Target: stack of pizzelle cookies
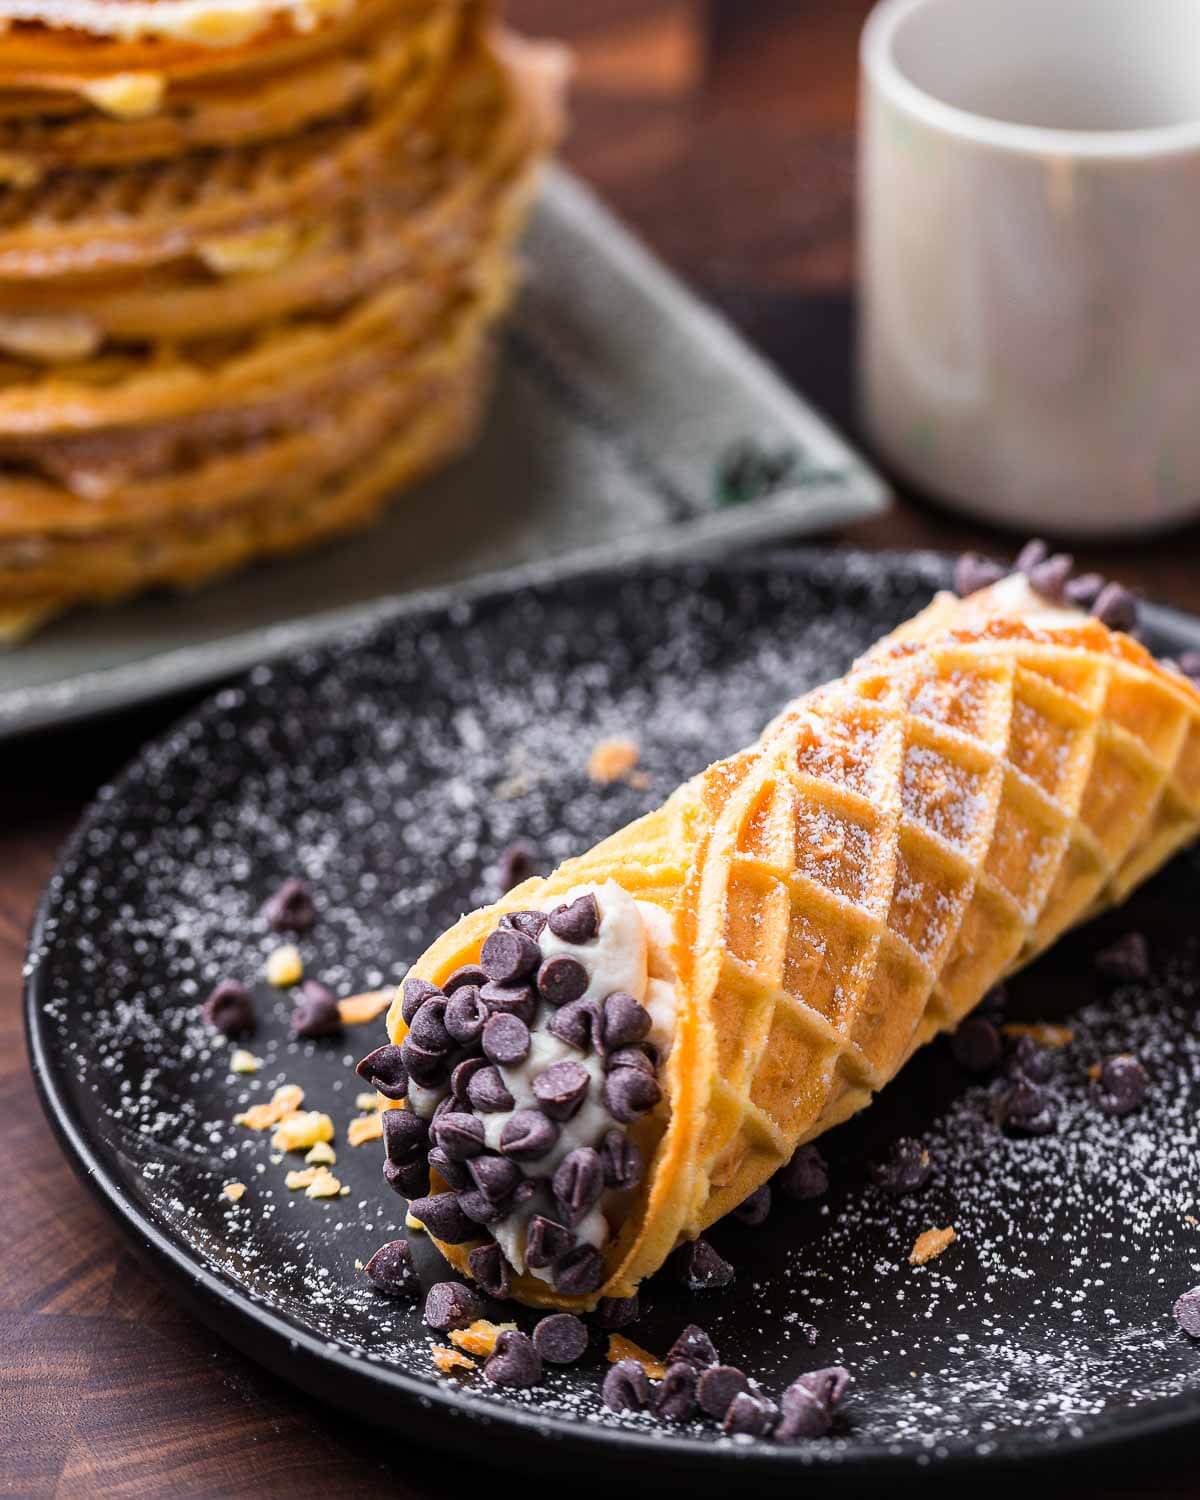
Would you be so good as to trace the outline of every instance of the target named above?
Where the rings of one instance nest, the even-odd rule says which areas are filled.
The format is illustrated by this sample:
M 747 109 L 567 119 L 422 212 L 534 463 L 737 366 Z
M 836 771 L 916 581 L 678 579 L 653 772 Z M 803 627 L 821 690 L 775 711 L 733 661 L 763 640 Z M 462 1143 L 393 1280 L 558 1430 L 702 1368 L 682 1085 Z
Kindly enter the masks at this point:
M 406 485 L 462 447 L 473 433 L 488 384 L 491 332 L 515 290 L 516 246 L 539 165 L 560 130 L 563 54 L 500 33 L 484 0 L 0 0 L 0 348 L 0 629 L 13 639 L 73 603 L 112 600 L 154 586 L 191 587 L 257 557 L 289 551 L 369 521 Z

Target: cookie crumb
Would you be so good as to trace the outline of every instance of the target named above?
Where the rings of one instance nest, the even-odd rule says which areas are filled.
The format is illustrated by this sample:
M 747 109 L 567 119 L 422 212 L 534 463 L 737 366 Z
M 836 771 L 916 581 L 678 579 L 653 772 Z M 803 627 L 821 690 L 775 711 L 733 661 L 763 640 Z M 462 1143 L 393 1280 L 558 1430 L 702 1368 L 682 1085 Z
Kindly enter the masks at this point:
M 261 1060 L 244 1048 L 237 1048 L 232 1053 L 229 1066 L 232 1072 L 238 1074 L 255 1074 L 261 1066 Z
M 666 1372 L 666 1364 L 661 1360 L 628 1339 L 617 1333 L 612 1333 L 609 1338 L 606 1357 L 609 1362 L 614 1364 L 629 1358 L 639 1364 L 649 1379 L 661 1380 Z
M 239 1181 L 234 1181 L 225 1185 L 221 1190 L 222 1195 L 234 1203 L 239 1202 L 246 1190 L 245 1184 Z
M 381 1139 L 383 1134 L 383 1118 L 381 1113 L 374 1113 L 369 1115 L 356 1117 L 350 1120 L 347 1129 L 347 1139 L 350 1147 L 357 1147 L 369 1141 Z
M 382 1097 L 375 1092 L 361 1092 L 355 1096 L 355 1107 L 361 1112 L 368 1113 L 380 1110 L 382 1106 Z
M 336 1153 L 331 1145 L 326 1141 L 317 1141 L 305 1155 L 305 1161 L 308 1165 L 319 1166 L 332 1166 L 336 1161 Z
M 272 1147 L 279 1152 L 306 1150 L 321 1141 L 328 1142 L 334 1138 L 334 1127 L 329 1115 L 315 1110 L 294 1112 L 281 1120 L 271 1140 Z
M 297 1112 L 304 1099 L 304 1092 L 298 1085 L 287 1084 L 278 1088 L 270 1101 L 253 1106 L 248 1110 L 234 1115 L 234 1123 L 256 1131 L 266 1131 Z
M 338 1009 L 342 1023 L 346 1025 L 368 1024 L 378 1018 L 391 1005 L 394 993 L 391 989 L 365 993 L 338 1000 Z
M 439 1345 L 432 1345 L 431 1350 L 432 1362 L 441 1374 L 450 1374 L 456 1369 L 473 1370 L 477 1368 L 474 1360 L 454 1349 Z
M 512 1322 L 495 1324 L 485 1319 L 478 1319 L 465 1328 L 451 1330 L 448 1335 L 452 1343 L 462 1350 L 474 1355 L 489 1356 L 495 1352 L 496 1342 L 501 1332 L 514 1330 L 517 1325 Z
M 942 1254 L 957 1238 L 956 1232 L 952 1226 L 941 1228 L 932 1228 L 925 1231 L 918 1236 L 909 1257 L 909 1263 L 913 1265 L 922 1265 Z
M 1001 1026 L 1002 1032 L 1015 1040 L 1027 1035 L 1040 1046 L 1055 1049 L 1061 1049 L 1070 1045 L 1074 1038 L 1074 1031 L 1071 1027 L 1047 1023 L 1007 1023 Z
M 587 763 L 587 774 L 592 781 L 600 785 L 607 785 L 619 780 L 625 780 L 635 785 L 633 779 L 640 757 L 639 743 L 631 739 L 611 739 L 598 742 L 592 750 Z M 644 776 L 639 778 L 641 785 L 646 785 Z
M 275 987 L 286 988 L 299 983 L 304 973 L 303 961 L 299 951 L 294 945 L 286 944 L 276 949 L 268 956 L 264 969 L 264 975 L 268 983 Z

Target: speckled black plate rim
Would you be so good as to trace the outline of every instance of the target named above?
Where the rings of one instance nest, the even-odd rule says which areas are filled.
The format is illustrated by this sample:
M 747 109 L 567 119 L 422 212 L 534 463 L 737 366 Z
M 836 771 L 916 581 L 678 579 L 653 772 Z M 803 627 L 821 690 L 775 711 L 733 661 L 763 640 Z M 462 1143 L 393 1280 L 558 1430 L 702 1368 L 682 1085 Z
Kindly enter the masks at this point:
M 698 1491 L 724 1489 L 733 1477 L 750 1479 L 761 1489 L 780 1490 L 806 1471 L 840 1489 L 922 1476 L 995 1475 L 1002 1469 L 1071 1465 L 1103 1452 L 1107 1460 L 1132 1459 L 1200 1425 L 1200 1390 L 1103 1414 L 1086 1431 L 1049 1442 L 1035 1435 L 999 1441 L 984 1455 L 970 1442 L 945 1443 L 932 1450 L 912 1441 L 846 1447 L 834 1442 L 778 1449 L 766 1444 L 714 1444 L 663 1432 L 641 1433 L 549 1415 L 516 1402 L 504 1407 L 478 1401 L 465 1389 L 425 1380 L 389 1366 L 353 1356 L 293 1319 L 260 1303 L 234 1281 L 204 1267 L 181 1237 L 162 1228 L 153 1215 L 127 1196 L 119 1176 L 105 1161 L 85 1123 L 76 1116 L 53 1063 L 43 1017 L 45 982 L 40 961 L 60 873 L 81 851 L 92 828 L 107 816 L 109 799 L 141 778 L 148 758 L 186 724 L 202 728 L 221 712 L 216 695 L 191 711 L 139 752 L 109 786 L 101 789 L 60 853 L 58 864 L 42 895 L 30 931 L 24 990 L 26 1042 L 39 1101 L 69 1162 L 146 1264 L 163 1279 L 192 1314 L 254 1361 L 309 1393 L 362 1420 L 411 1433 L 421 1444 L 463 1451 L 466 1434 L 503 1436 L 503 1446 L 489 1455 L 495 1462 L 514 1463 L 523 1457 L 559 1470 L 602 1458 L 614 1469 L 683 1473 Z M 601 583 L 638 573 L 701 571 L 741 574 L 806 570 L 840 556 L 850 564 L 866 555 L 846 549 L 807 548 L 738 558 L 718 564 L 704 560 L 605 568 L 574 576 L 573 582 Z M 1143 623 L 1166 650 L 1200 649 L 1200 619 L 1173 609 L 1146 604 Z M 946 560 L 931 552 L 870 553 L 934 575 Z M 429 625 L 448 617 L 449 603 L 417 615 Z M 335 659 L 340 641 L 363 634 L 360 627 L 319 647 Z M 551 593 L 565 584 L 558 578 L 523 585 Z M 370 630 L 372 639 L 394 627 L 394 616 Z M 473 592 L 475 601 L 512 590 Z

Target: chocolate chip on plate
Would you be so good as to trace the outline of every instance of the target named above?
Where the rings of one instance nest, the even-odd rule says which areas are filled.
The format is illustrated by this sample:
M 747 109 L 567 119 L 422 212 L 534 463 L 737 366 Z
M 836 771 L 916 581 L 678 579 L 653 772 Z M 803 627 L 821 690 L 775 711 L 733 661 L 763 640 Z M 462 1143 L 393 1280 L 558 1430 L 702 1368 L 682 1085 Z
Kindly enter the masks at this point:
M 981 1074 L 993 1070 L 999 1063 L 1003 1054 L 1003 1040 L 996 1026 L 984 1016 L 967 1016 L 951 1037 L 951 1050 L 957 1062 L 967 1071 L 974 1074 Z
M 707 1332 L 698 1325 L 690 1324 L 684 1327 L 669 1350 L 666 1359 L 667 1365 L 679 1361 L 687 1361 L 699 1368 L 704 1368 L 719 1362 L 717 1349 Z
M 402 986 L 401 1013 L 406 1025 L 411 1025 L 414 1017 L 421 1006 L 428 999 L 442 994 L 442 990 L 425 980 L 413 977 L 405 979 Z
M 602 1046 L 607 1053 L 634 1046 L 646 1039 L 653 1025 L 649 1011 L 632 996 L 617 990 L 604 998 L 600 1013 L 600 1038 Z
M 437 1144 L 452 1161 L 465 1162 L 483 1152 L 485 1143 L 483 1122 L 473 1115 L 459 1111 L 443 1113 L 436 1121 L 431 1132 L 435 1137 Z
M 1200 1287 L 1196 1287 L 1182 1294 L 1175 1302 L 1173 1308 L 1173 1315 L 1179 1326 L 1189 1337 L 1200 1338 Z
M 746 1436 L 757 1437 L 769 1434 L 778 1418 L 778 1411 L 774 1404 L 761 1395 L 745 1391 L 735 1396 L 727 1409 L 722 1426 L 724 1433 L 729 1436 Z
M 515 1101 L 507 1088 L 497 1067 L 485 1063 L 484 1067 L 470 1076 L 467 1086 L 467 1096 L 472 1107 L 483 1114 L 500 1112 L 513 1109 Z
M 616 1413 L 643 1411 L 650 1403 L 652 1393 L 649 1380 L 641 1364 L 631 1358 L 615 1362 L 606 1373 L 602 1387 L 602 1398 L 606 1408 Z
M 256 1029 L 256 1017 L 252 997 L 245 986 L 235 980 L 222 980 L 212 991 L 203 1004 L 201 1011 L 203 1020 L 227 1037 L 252 1034 Z
M 1099 976 L 1110 983 L 1117 984 L 1144 981 L 1150 976 L 1151 968 L 1150 947 L 1145 935 L 1138 931 L 1130 931 L 1095 955 L 1094 966 Z
M 891 1144 L 886 1159 L 871 1166 L 871 1176 L 876 1185 L 894 1196 L 903 1196 L 923 1188 L 932 1176 L 932 1161 L 929 1151 L 919 1142 L 909 1137 L 900 1137 Z
M 741 1204 L 731 1211 L 731 1216 L 750 1227 L 758 1227 L 768 1219 L 771 1206 L 771 1189 L 769 1184 L 764 1184 L 746 1198 Z
M 507 1300 L 512 1294 L 511 1268 L 499 1246 L 493 1242 L 473 1248 L 468 1255 L 468 1263 L 471 1274 L 486 1295 L 497 1300 Z
M 555 1289 L 564 1295 L 571 1296 L 589 1295 L 599 1289 L 604 1281 L 604 1262 L 600 1252 L 590 1244 L 580 1244 L 559 1259 L 553 1267 L 553 1278 Z
M 774 1435 L 777 1442 L 790 1442 L 823 1436 L 829 1432 L 835 1412 L 850 1382 L 849 1374 L 839 1366 L 804 1375 L 787 1387 L 781 1398 L 782 1415 Z
M 659 1102 L 662 1096 L 661 1089 L 655 1077 L 633 1068 L 621 1068 L 608 1073 L 604 1081 L 603 1096 L 606 1107 L 615 1119 L 626 1124 L 653 1109 Z
M 696 1389 L 698 1403 L 704 1412 L 718 1421 L 723 1419 L 735 1397 L 749 1388 L 749 1381 L 744 1372 L 734 1366 L 717 1364 L 706 1368 L 699 1377 Z
M 384 1146 L 387 1160 L 398 1164 L 412 1160 L 426 1149 L 429 1134 L 426 1122 L 409 1109 L 388 1109 L 383 1111 L 381 1117 Z
M 1004 575 L 1005 570 L 998 564 L 978 553 L 966 552 L 957 559 L 954 572 L 954 592 L 964 598 L 999 581 Z
M 587 1328 L 580 1318 L 568 1313 L 551 1314 L 540 1320 L 534 1328 L 532 1336 L 533 1343 L 542 1359 L 547 1363 L 559 1365 L 569 1365 L 575 1363 L 586 1351 L 588 1340 Z
M 595 1047 L 599 1026 L 599 1009 L 595 1002 L 587 999 L 577 999 L 553 1012 L 547 1023 L 547 1029 L 560 1040 L 586 1054 Z
M 1103 1063 L 1094 1087 L 1097 1104 L 1106 1115 L 1123 1116 L 1138 1108 L 1143 1101 L 1148 1084 L 1146 1069 L 1137 1058 L 1128 1054 L 1122 1054 L 1108 1059 Z
M 472 1047 L 477 1043 L 490 1012 L 478 988 L 473 986 L 463 986 L 448 1000 L 443 1015 L 443 1024 L 450 1037 L 461 1046 Z
M 520 1169 L 514 1162 L 502 1157 L 490 1155 L 480 1155 L 468 1162 L 468 1171 L 477 1188 L 494 1202 L 499 1203 L 509 1198 L 523 1179 Z
M 565 1255 L 574 1242 L 573 1236 L 565 1226 L 542 1215 L 535 1215 L 530 1218 L 526 1233 L 525 1261 L 533 1269 L 545 1269 Z
M 316 911 L 309 888 L 302 880 L 293 877 L 286 880 L 264 906 L 264 913 L 272 930 L 300 933 L 310 930 L 316 921 Z
M 558 1139 L 559 1128 L 540 1111 L 528 1108 L 518 1110 L 504 1123 L 500 1139 L 500 1150 L 502 1154 L 516 1161 L 538 1161 L 550 1151 Z
M 551 1119 L 562 1122 L 571 1119 L 578 1111 L 586 1097 L 591 1078 L 586 1068 L 577 1061 L 563 1060 L 549 1066 L 533 1079 L 532 1090 L 542 1111 Z
M 799 1147 L 789 1162 L 775 1174 L 773 1181 L 786 1196 L 798 1201 L 804 1201 L 822 1196 L 827 1192 L 829 1184 L 828 1167 L 819 1149 L 812 1144 Z
M 434 1146 L 426 1154 L 427 1162 L 446 1186 L 454 1192 L 460 1192 L 471 1188 L 472 1180 L 465 1163 L 453 1159 L 439 1146 Z
M 565 1222 L 570 1229 L 576 1228 L 600 1199 L 604 1190 L 604 1173 L 599 1153 L 591 1147 L 578 1147 L 565 1156 L 555 1171 L 552 1181 L 553 1194 Z
M 384 1044 L 358 1062 L 354 1071 L 369 1086 L 389 1100 L 398 1101 L 406 1098 L 408 1086 L 408 1072 L 401 1047 L 394 1044 Z
M 501 984 L 511 984 L 525 979 L 535 972 L 541 961 L 541 949 L 536 941 L 515 928 L 498 927 L 484 942 L 479 963 L 491 981 Z
M 404 1162 L 395 1162 L 385 1159 L 382 1169 L 384 1180 L 392 1190 L 411 1201 L 419 1198 L 428 1193 L 430 1185 L 430 1171 L 427 1158 L 422 1155 Z
M 459 989 L 468 985 L 480 988 L 487 983 L 488 977 L 478 964 L 466 964 L 458 968 L 447 978 L 442 987 L 444 994 L 448 997 L 452 995 Z
M 505 1014 L 515 1016 L 527 1025 L 532 1025 L 537 1009 L 537 996 L 532 984 L 526 983 L 503 985 L 489 981 L 477 991 L 489 1014 Z
M 524 1061 L 529 1054 L 531 1041 L 528 1025 L 517 1016 L 504 1014 L 491 1014 L 482 1031 L 482 1046 L 484 1055 L 491 1063 L 501 1066 L 515 1066 Z
M 462 1283 L 449 1281 L 435 1283 L 430 1289 L 424 1307 L 424 1322 L 435 1331 L 445 1332 L 466 1327 L 483 1315 L 483 1309 L 480 1299 L 472 1289 Z
M 1006 1071 L 1011 1078 L 1023 1078 L 1036 1083 L 1045 1083 L 1054 1075 L 1055 1061 L 1052 1050 L 1039 1044 L 1032 1035 L 1024 1034 L 1018 1037 L 1006 1064 Z
M 447 1244 L 461 1244 L 479 1238 L 477 1227 L 459 1208 L 456 1196 L 452 1191 L 418 1199 L 410 1202 L 410 1212 L 428 1231 L 433 1237 Z
M 549 931 L 563 941 L 575 944 L 583 944 L 591 941 L 599 934 L 600 916 L 595 896 L 587 892 L 568 905 L 564 904 L 556 908 L 548 916 Z
M 396 1239 L 379 1247 L 364 1266 L 364 1273 L 374 1289 L 388 1296 L 403 1297 L 414 1297 L 419 1292 L 420 1283 L 413 1265 L 411 1251 L 406 1239 Z
M 731 1284 L 735 1277 L 734 1267 L 722 1258 L 712 1246 L 702 1237 L 681 1246 L 675 1253 L 674 1269 L 678 1279 L 692 1291 L 701 1291 L 721 1289 Z
M 341 1016 L 336 998 L 327 987 L 314 980 L 305 980 L 301 987 L 301 995 L 292 1012 L 290 1019 L 291 1030 L 298 1038 L 309 1039 L 323 1038 L 340 1033 L 343 1029 Z
M 637 1321 L 640 1315 L 640 1303 L 636 1292 L 633 1296 L 625 1298 L 601 1298 L 593 1315 L 597 1327 L 605 1331 L 615 1331 Z
M 484 1365 L 484 1376 L 493 1383 L 515 1388 L 528 1388 L 536 1385 L 542 1378 L 542 1359 L 532 1340 L 526 1334 L 510 1329 L 501 1332 L 496 1339 L 495 1351 Z
M 1138 603 L 1134 595 L 1120 583 L 1110 582 L 1104 587 L 1091 607 L 1091 614 L 1113 631 L 1129 632 L 1136 628 L 1138 620 Z
M 663 1420 L 673 1422 L 684 1422 L 692 1416 L 696 1406 L 697 1372 L 691 1362 L 679 1361 L 668 1366 L 659 1387 L 655 1401 L 655 1412 Z
M 545 913 L 537 910 L 523 910 L 505 914 L 500 918 L 499 925 L 512 928 L 535 940 L 539 938 L 546 926 L 547 918 Z
M 516 840 L 505 848 L 501 855 L 497 870 L 497 882 L 500 894 L 504 895 L 536 873 L 537 853 L 533 846 L 526 840 Z
M 1057 1101 L 1053 1092 L 1043 1084 L 1022 1076 L 1018 1076 L 995 1097 L 994 1111 L 997 1122 L 1007 1130 L 1023 1135 L 1040 1136 L 1054 1132 L 1057 1128 Z
M 628 1190 L 640 1183 L 644 1170 L 644 1160 L 641 1150 L 623 1131 L 614 1128 L 605 1133 L 599 1149 L 606 1187 L 618 1190 Z
M 579 998 L 587 991 L 588 977 L 585 967 L 575 959 L 565 955 L 554 955 L 543 962 L 537 973 L 537 989 L 547 1004 L 559 1007 Z

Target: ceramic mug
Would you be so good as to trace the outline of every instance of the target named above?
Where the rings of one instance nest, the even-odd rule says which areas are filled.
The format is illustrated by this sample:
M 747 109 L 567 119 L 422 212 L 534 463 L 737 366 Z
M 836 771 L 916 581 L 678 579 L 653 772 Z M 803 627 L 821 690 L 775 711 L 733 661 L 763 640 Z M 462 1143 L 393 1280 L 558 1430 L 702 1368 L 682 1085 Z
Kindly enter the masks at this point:
M 1150 532 L 1200 514 L 1200 0 L 883 0 L 863 30 L 860 168 L 860 396 L 866 428 L 895 469 L 955 508 L 1018 528 L 1080 536 Z

